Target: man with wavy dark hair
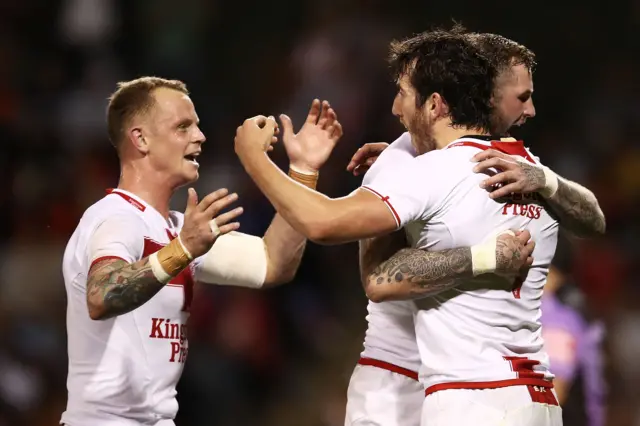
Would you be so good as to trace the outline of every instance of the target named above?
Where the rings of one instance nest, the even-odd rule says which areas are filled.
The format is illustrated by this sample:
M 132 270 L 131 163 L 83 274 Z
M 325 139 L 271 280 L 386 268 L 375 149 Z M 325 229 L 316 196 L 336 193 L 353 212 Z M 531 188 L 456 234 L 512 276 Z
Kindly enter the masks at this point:
M 493 85 L 497 74 L 495 67 L 469 38 L 456 32 L 436 31 L 422 34 L 392 45 L 391 63 L 399 88 L 392 111 L 409 130 L 411 144 L 418 158 L 371 170 L 368 190 L 384 202 L 375 205 L 363 190 L 341 199 L 331 200 L 292 185 L 274 169 L 264 154 L 269 145 L 270 134 L 249 121 L 239 128 L 236 138 L 236 150 L 247 171 L 278 210 L 300 232 L 321 243 L 337 243 L 381 235 L 404 225 L 413 247 L 448 251 L 449 272 L 437 271 L 438 288 L 420 289 L 389 274 L 374 283 L 382 288 L 397 286 L 400 290 L 396 300 L 431 296 L 445 290 L 449 293 L 441 298 L 430 298 L 415 311 L 423 369 L 420 376 L 430 395 L 425 401 L 422 421 L 427 423 L 432 420 L 444 424 L 462 424 L 473 417 L 476 424 L 493 424 L 502 413 L 508 424 L 555 424 L 559 411 L 551 389 L 551 376 L 536 334 L 535 297 L 541 291 L 540 280 L 553 252 L 557 223 L 541 206 L 538 199 L 494 200 L 479 188 L 482 177 L 473 173 L 469 160 L 477 150 L 491 147 Z M 540 262 L 521 280 L 522 286 L 514 285 L 513 273 L 523 265 L 531 265 L 531 245 L 506 244 L 494 231 L 505 226 L 518 229 L 527 227 L 544 241 Z M 480 410 L 483 404 L 471 404 L 475 410 L 460 411 L 457 403 L 476 398 L 509 401 L 525 410 Z M 496 394 L 468 392 L 488 382 L 502 386 Z M 535 163 L 531 155 L 520 143 L 509 143 L 508 149 Z M 516 328 L 517 332 L 496 333 L 489 323 L 505 321 L 504 329 Z M 451 279 L 452 271 L 462 288 L 442 287 Z M 390 407 L 389 419 L 403 414 Z M 475 315 L 467 307 L 484 304 Z M 531 358 L 522 359 L 513 354 L 520 350 Z M 477 81 L 475 72 L 484 68 L 485 72 Z M 530 234 L 525 231 L 520 234 L 526 244 Z M 528 420 L 519 415 L 525 411 L 532 414 Z M 442 329 L 432 330 L 437 323 Z M 521 375 L 524 381 L 515 383 Z

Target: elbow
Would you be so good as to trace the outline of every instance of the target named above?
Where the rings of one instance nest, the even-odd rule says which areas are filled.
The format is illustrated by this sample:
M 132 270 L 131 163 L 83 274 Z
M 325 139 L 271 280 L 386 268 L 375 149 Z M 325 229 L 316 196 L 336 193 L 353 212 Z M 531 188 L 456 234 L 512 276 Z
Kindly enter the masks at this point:
M 392 295 L 386 289 L 386 285 L 379 285 L 372 280 L 368 279 L 364 287 L 367 298 L 374 303 L 378 303 L 393 300 Z
M 601 210 L 600 213 L 598 224 L 596 231 L 596 235 L 599 236 L 604 236 L 606 232 L 606 219 L 604 214 Z
M 604 236 L 606 232 L 606 220 L 604 214 L 600 211 L 593 221 L 581 227 L 582 228 L 573 233 L 578 237 L 587 239 L 598 238 Z
M 308 239 L 313 242 L 320 245 L 335 245 L 343 242 L 338 237 L 335 232 L 335 228 L 331 226 L 331 221 L 323 221 L 321 220 L 310 223 L 305 226 L 305 233 Z
M 88 298 L 87 303 L 88 313 L 91 320 L 97 321 L 107 319 L 106 311 L 102 302 L 95 301 Z
M 295 270 L 290 270 L 284 271 L 278 274 L 271 275 L 267 275 L 267 276 L 262 287 L 267 288 L 275 287 L 281 285 L 286 284 L 294 280 L 296 275 L 297 269 L 293 269 Z

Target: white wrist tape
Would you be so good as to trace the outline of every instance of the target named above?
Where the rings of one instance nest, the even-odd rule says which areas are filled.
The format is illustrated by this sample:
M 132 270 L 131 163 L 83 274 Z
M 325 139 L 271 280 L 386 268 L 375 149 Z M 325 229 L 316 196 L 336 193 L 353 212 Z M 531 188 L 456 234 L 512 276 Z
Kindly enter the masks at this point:
M 211 229 L 214 236 L 214 237 L 218 237 L 221 233 L 221 232 L 216 222 L 215 223 L 215 219 L 214 219 L 209 222 L 210 226 Z
M 546 198 L 550 198 L 557 192 L 558 186 L 558 178 L 557 174 L 547 167 L 543 166 L 543 170 L 545 175 L 545 187 L 539 191 L 540 195 Z
M 476 276 L 483 274 L 495 272 L 497 259 L 496 250 L 498 236 L 507 233 L 513 236 L 516 235 L 511 231 L 507 230 L 498 233 L 488 238 L 480 244 L 475 245 L 471 247 L 472 267 L 473 275 Z
M 169 282 L 173 277 L 167 273 L 164 269 L 160 263 L 158 259 L 157 252 L 149 255 L 149 261 L 152 271 L 158 282 L 165 284 Z
M 211 284 L 228 285 L 251 288 L 261 288 L 265 281 L 267 272 L 268 260 L 266 249 L 262 238 L 237 232 L 230 232 L 219 237 L 209 251 L 200 258 L 199 266 L 195 267 L 198 281 Z

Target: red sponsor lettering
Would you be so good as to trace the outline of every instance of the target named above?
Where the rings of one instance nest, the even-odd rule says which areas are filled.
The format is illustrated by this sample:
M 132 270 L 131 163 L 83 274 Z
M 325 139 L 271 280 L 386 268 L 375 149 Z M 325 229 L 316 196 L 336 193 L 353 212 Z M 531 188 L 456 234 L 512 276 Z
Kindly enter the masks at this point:
M 176 362 L 185 363 L 188 353 L 188 346 L 184 345 L 179 342 L 171 342 L 171 354 L 169 362 Z
M 162 339 L 165 338 L 160 327 L 161 327 L 165 320 L 164 319 L 156 318 L 152 318 L 151 332 L 150 333 L 149 337 L 152 338 L 158 338 Z
M 172 323 L 170 319 L 152 318 L 151 329 L 149 336 L 150 338 L 159 339 L 166 339 L 173 340 L 169 343 L 170 351 L 169 362 L 185 362 L 188 352 L 187 329 L 187 324 Z
M 502 209 L 502 215 L 522 216 L 526 217 L 530 219 L 540 219 L 543 207 L 541 206 L 530 204 L 523 204 L 505 203 Z

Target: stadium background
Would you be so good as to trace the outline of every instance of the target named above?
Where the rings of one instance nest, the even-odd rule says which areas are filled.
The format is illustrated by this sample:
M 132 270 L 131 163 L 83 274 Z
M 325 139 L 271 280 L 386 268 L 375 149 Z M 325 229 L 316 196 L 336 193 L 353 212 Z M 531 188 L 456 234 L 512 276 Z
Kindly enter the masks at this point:
M 500 33 L 527 45 L 538 54 L 539 66 L 535 74 L 537 118 L 517 132 L 553 169 L 594 189 L 608 218 L 608 235 L 601 241 L 579 244 L 574 254 L 574 273 L 596 311 L 608 326 L 606 374 L 610 387 L 609 425 L 640 425 L 639 397 L 640 371 L 639 223 L 640 191 L 640 109 L 638 99 L 640 1 L 616 0 L 589 6 L 577 1 L 519 3 L 464 1 L 449 2 L 360 0 L 289 1 L 137 0 L 5 0 L 0 3 L 0 176 L 4 185 L 0 199 L 0 425 L 56 425 L 65 402 L 65 298 L 60 266 L 62 251 L 83 210 L 118 181 L 117 159 L 107 140 L 104 121 L 105 99 L 118 80 L 149 74 L 182 79 L 189 85 L 207 138 L 197 190 L 203 193 L 225 186 L 239 193 L 243 207 L 242 231 L 262 234 L 274 211 L 243 172 L 233 152 L 234 129 L 248 116 L 288 112 L 299 125 L 313 96 L 330 99 L 345 128 L 345 135 L 322 174 L 319 189 L 332 196 L 350 193 L 360 182 L 344 171 L 351 154 L 365 141 L 390 141 L 402 131 L 390 111 L 394 91 L 383 62 L 388 41 L 455 18 L 474 30 Z M 356 246 L 322 247 L 310 244 L 295 283 L 264 292 L 209 286 L 198 290 L 191 321 L 190 356 L 178 391 L 181 404 L 178 425 L 342 426 L 347 381 L 361 348 L 366 303 L 357 276 Z M 183 210 L 185 196 L 182 192 L 173 207 Z M 282 149 L 276 149 L 279 164 L 287 165 Z

